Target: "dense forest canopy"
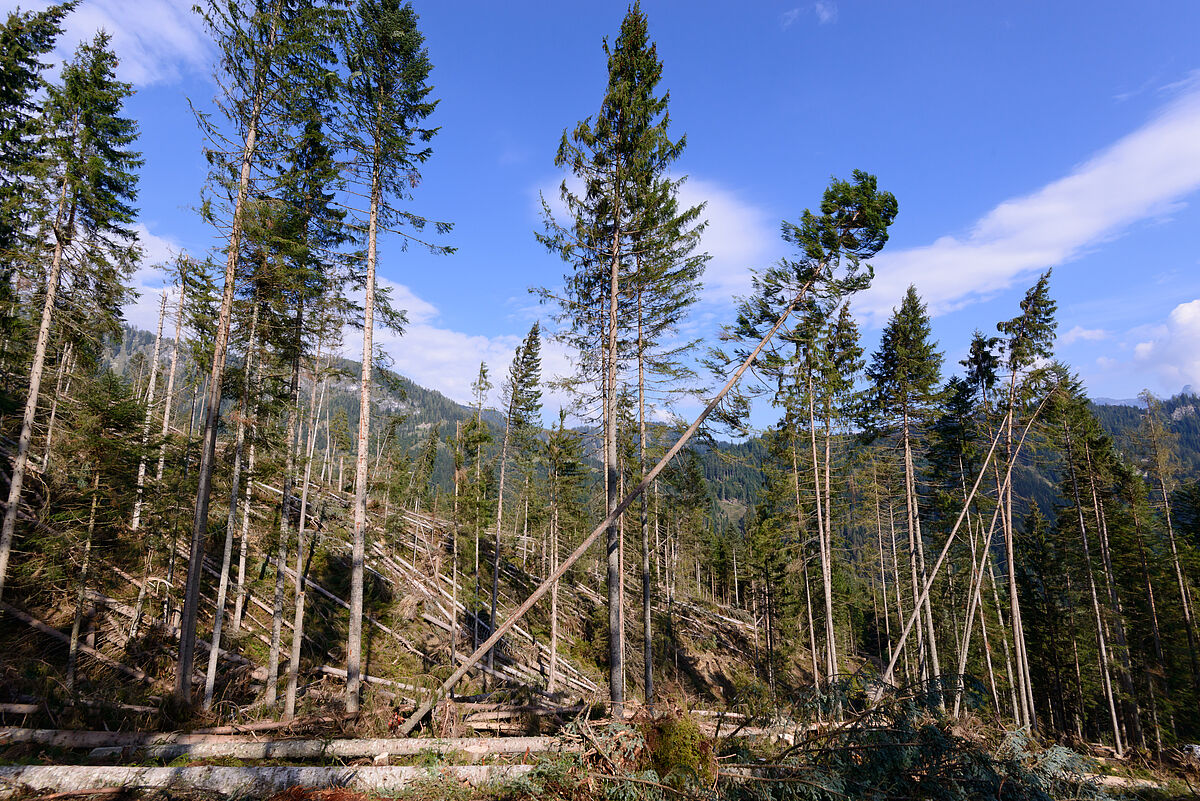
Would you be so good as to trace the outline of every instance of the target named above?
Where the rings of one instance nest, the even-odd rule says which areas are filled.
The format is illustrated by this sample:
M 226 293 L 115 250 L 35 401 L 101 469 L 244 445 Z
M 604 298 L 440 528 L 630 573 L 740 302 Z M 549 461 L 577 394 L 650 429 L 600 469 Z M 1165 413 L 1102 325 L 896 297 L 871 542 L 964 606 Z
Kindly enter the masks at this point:
M 197 112 L 209 172 L 196 211 L 218 238 L 210 253 L 174 255 L 165 265 L 155 331 L 122 320 L 145 256 L 139 244 L 139 132 L 110 36 L 98 31 L 57 71 L 46 65 L 76 2 L 8 14 L 0 63 L 0 405 L 7 498 L 0 538 L 1 694 L 69 702 L 78 725 L 90 721 L 87 703 L 142 709 L 152 691 L 175 720 L 233 720 L 246 712 L 289 721 L 311 709 L 378 710 L 396 695 L 412 701 L 395 725 L 408 735 L 441 701 L 517 689 L 546 698 L 605 700 L 614 719 L 669 702 L 720 704 L 775 721 L 849 722 L 892 698 L 916 699 L 934 719 L 1155 755 L 1200 737 L 1200 398 L 1142 393 L 1138 405 L 1098 405 L 1059 351 L 1058 271 L 1040 272 L 1001 318 L 982 322 L 968 341 L 943 341 L 919 280 L 895 296 L 875 344 L 857 305 L 872 286 L 892 286 L 881 258 L 905 205 L 876 174 L 856 168 L 803 197 L 780 227 L 785 258 L 756 266 L 717 338 L 699 339 L 691 323 L 705 278 L 707 205 L 687 192 L 686 146 L 705 131 L 679 131 L 652 18 L 635 2 L 602 47 L 606 81 L 585 91 L 593 113 L 563 124 L 558 150 L 542 155 L 562 175 L 558 192 L 543 196 L 537 242 L 560 261 L 561 280 L 534 290 L 540 314 L 506 361 L 471 370 L 472 403 L 459 403 L 398 373 L 374 335 L 412 324 L 378 265 L 410 248 L 454 260 L 455 226 L 422 211 L 423 171 L 438 158 L 438 91 L 416 8 L 401 0 L 210 2 L 197 9 L 217 49 L 215 112 Z M 27 627 L 63 646 L 35 660 Z M 568 372 L 549 370 L 549 349 L 570 355 Z

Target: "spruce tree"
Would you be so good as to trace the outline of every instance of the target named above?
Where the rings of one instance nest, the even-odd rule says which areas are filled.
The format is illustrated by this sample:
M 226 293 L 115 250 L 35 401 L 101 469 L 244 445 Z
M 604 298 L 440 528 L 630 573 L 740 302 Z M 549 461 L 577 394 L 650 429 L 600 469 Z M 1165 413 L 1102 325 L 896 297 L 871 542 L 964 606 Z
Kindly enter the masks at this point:
M 37 194 L 28 191 L 31 184 L 37 182 L 47 142 L 39 102 L 46 85 L 41 75 L 47 65 L 41 60 L 50 53 L 61 32 L 62 21 L 77 3 L 71 2 L 52 6 L 40 12 L 11 11 L 0 30 L 0 349 L 0 363 L 5 377 L 4 392 L 8 391 L 7 378 L 15 372 L 14 356 L 21 350 L 19 340 L 25 338 L 16 281 L 22 270 L 28 270 L 36 259 L 34 244 L 37 234 Z
M 375 314 L 377 245 L 380 232 L 397 223 L 417 233 L 427 224 L 425 218 L 392 205 L 391 198 L 404 199 L 420 180 L 419 168 L 433 152 L 427 145 L 438 129 L 420 127 L 436 106 L 428 80 L 431 66 L 412 6 L 399 0 L 359 0 L 351 10 L 342 45 L 349 74 L 342 108 L 341 131 L 344 147 L 351 152 L 354 175 L 368 193 L 363 343 L 359 425 L 357 439 L 351 563 L 350 622 L 347 655 L 346 710 L 357 712 L 361 679 L 363 569 L 366 530 L 367 468 Z M 449 224 L 435 223 L 438 233 L 448 233 Z M 436 252 L 449 252 L 448 247 L 430 246 Z
M 325 50 L 314 45 L 327 39 L 332 18 L 323 5 L 293 4 L 280 0 L 250 0 L 244 3 L 210 0 L 201 13 L 221 52 L 218 105 L 237 133 L 226 137 L 204 113 L 197 117 L 212 146 L 205 152 L 213 169 L 213 183 L 219 202 L 206 198 L 204 216 L 228 230 L 220 305 L 216 313 L 208 370 L 196 500 L 191 533 L 174 695 L 177 705 L 189 705 L 200 588 L 222 398 L 223 381 L 235 295 L 241 268 L 243 226 L 253 190 L 266 190 L 254 178 L 258 165 L 280 155 L 285 144 L 282 136 L 292 122 L 288 112 L 297 102 L 328 82 L 330 73 Z
M 519 459 L 529 453 L 539 428 L 541 405 L 540 375 L 541 371 L 540 348 L 540 325 L 535 322 L 524 340 L 518 347 L 510 366 L 508 378 L 503 390 L 507 400 L 506 426 L 500 454 L 500 467 L 493 552 L 491 602 L 490 607 L 490 624 L 494 629 L 496 621 L 500 566 L 501 536 L 504 508 L 505 477 L 510 446 Z M 494 667 L 494 651 L 488 654 L 488 668 Z
M 654 270 L 679 269 L 679 262 L 662 256 L 688 236 L 699 210 L 674 211 L 674 187 L 663 174 L 678 157 L 685 142 L 669 138 L 668 94 L 657 95 L 662 69 L 655 46 L 649 41 L 647 20 L 637 2 L 628 10 L 613 44 L 603 43 L 609 67 L 606 89 L 597 115 L 581 121 L 569 135 L 565 130 L 554 162 L 584 181 L 583 193 L 572 192 L 564 179 L 560 192 L 569 220 L 560 224 L 543 200 L 546 231 L 538 239 L 572 265 L 575 273 L 566 277 L 566 294 L 559 300 L 566 329 L 562 335 L 584 355 L 583 378 L 597 381 L 603 412 L 606 512 L 616 509 L 620 481 L 617 450 L 619 378 L 623 343 L 628 341 L 629 317 L 622 313 L 623 284 L 637 268 L 638 243 L 646 247 L 642 286 L 649 290 Z M 621 620 L 620 525 L 614 520 L 607 533 L 607 574 L 610 641 L 610 699 L 618 716 L 625 699 Z M 696 276 L 694 263 L 691 276 L 683 275 L 682 295 Z M 656 234 L 666 236 L 660 247 L 649 244 Z
M 922 532 L 918 482 L 915 468 L 914 446 L 922 424 L 936 403 L 942 356 L 932 339 L 928 313 L 914 286 L 910 286 L 882 333 L 880 348 L 873 355 L 866 373 L 872 383 L 872 403 L 876 424 L 881 430 L 898 433 L 904 469 L 905 501 L 911 560 L 910 567 L 914 604 L 928 581 Z M 927 595 L 921 607 L 925 656 L 922 660 L 922 675 L 935 682 L 940 678 L 939 658 L 931 603 Z
M 72 60 L 63 69 L 61 84 L 49 89 L 45 112 L 48 125 L 46 151 L 46 189 L 54 199 L 46 245 L 52 253 L 45 271 L 44 297 L 5 514 L 0 532 L 0 591 L 2 595 L 21 497 L 47 349 L 54 320 L 58 291 L 63 283 L 83 300 L 88 292 L 109 295 L 120 292 L 120 281 L 132 270 L 139 254 L 133 225 L 137 178 L 134 172 L 141 163 L 139 154 L 130 149 L 137 136 L 137 124 L 123 116 L 123 105 L 132 92 L 131 86 L 116 79 L 117 56 L 109 49 L 110 36 L 102 32 L 89 42 L 81 44 Z

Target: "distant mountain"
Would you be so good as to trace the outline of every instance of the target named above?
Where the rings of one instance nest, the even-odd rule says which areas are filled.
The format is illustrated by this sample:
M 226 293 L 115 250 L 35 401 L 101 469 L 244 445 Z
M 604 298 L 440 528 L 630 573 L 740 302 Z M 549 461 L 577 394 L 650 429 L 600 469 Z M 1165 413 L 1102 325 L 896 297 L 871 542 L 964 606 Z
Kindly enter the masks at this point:
M 1140 398 L 1117 399 L 1104 397 L 1091 398 L 1091 402 L 1095 405 L 1100 406 L 1127 406 L 1145 409 L 1145 405 Z

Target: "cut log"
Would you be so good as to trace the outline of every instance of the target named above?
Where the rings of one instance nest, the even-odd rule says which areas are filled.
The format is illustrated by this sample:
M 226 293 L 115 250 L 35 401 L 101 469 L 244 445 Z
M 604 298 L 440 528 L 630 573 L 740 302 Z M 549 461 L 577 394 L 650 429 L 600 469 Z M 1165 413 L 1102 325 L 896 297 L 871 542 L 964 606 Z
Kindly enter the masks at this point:
M 473 759 L 501 755 L 521 755 L 527 753 L 555 753 L 577 750 L 577 746 L 556 738 L 536 737 L 418 739 L 351 739 L 329 740 L 311 739 L 266 741 L 240 737 L 234 738 L 209 737 L 206 741 L 182 743 L 160 743 L 132 746 L 109 746 L 92 749 L 91 757 L 128 757 L 135 753 L 153 759 L 174 759 L 180 757 L 195 759 L 275 759 L 312 760 L 336 758 L 349 759 L 375 757 L 381 754 L 405 757 L 426 754 L 462 754 Z
M 534 765 L 483 765 L 428 767 L 230 767 L 208 766 L 170 767 L 76 766 L 38 766 L 0 767 L 0 786 L 26 789 L 36 792 L 76 792 L 113 787 L 170 788 L 174 791 L 186 789 L 213 792 L 232 797 L 262 797 L 290 787 L 337 787 L 366 792 L 388 793 L 400 790 L 419 780 L 445 778 L 474 785 L 515 778 L 531 771 Z

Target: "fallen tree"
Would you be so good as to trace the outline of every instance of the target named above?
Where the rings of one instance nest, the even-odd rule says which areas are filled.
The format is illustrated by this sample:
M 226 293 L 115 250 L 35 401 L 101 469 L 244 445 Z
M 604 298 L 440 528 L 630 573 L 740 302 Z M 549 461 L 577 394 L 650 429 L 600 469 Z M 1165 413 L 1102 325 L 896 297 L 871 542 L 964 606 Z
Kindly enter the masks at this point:
M 368 792 L 395 792 L 417 781 L 444 778 L 477 785 L 518 777 L 532 770 L 534 765 L 482 765 L 427 767 L 404 766 L 328 767 L 233 767 L 211 766 L 162 767 L 87 766 L 37 766 L 0 767 L 0 787 L 10 792 L 81 792 L 105 788 L 164 788 L 213 792 L 232 797 L 261 797 L 291 787 L 301 786 L 313 788 L 336 787 Z

